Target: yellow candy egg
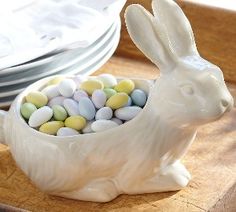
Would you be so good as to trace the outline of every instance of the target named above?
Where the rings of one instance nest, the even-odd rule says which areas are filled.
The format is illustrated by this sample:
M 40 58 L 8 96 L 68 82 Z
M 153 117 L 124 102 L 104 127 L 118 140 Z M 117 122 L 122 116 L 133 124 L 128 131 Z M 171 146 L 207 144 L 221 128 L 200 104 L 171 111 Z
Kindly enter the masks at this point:
M 95 80 L 91 80 L 83 81 L 85 82 L 81 83 L 80 88 L 85 91 L 90 95 L 93 95 L 91 94 L 95 91 L 93 90 L 99 89 L 103 89 L 104 87 L 103 83 L 101 81 L 97 80 L 93 79 Z
M 52 121 L 50 122 L 44 123 L 39 129 L 40 132 L 52 135 L 56 135 L 57 131 L 61 128 L 64 127 L 64 123 L 61 121 Z
M 127 104 L 129 97 L 127 94 L 122 92 L 123 93 L 118 93 L 112 96 L 107 100 L 106 105 L 106 106 L 111 108 L 113 109 L 117 109 L 122 107 Z
M 54 78 L 48 82 L 48 85 L 54 85 L 59 84 L 62 80 L 66 79 L 64 77 L 60 76 Z
M 47 104 L 48 100 L 47 96 L 41 92 L 37 91 L 33 91 L 29 93 L 26 97 L 26 101 L 33 104 L 38 108 L 45 106 Z
M 135 86 L 134 82 L 132 80 L 128 79 L 123 79 L 125 80 L 121 80 L 114 88 L 117 92 L 123 92 L 129 94 L 134 90 Z
M 83 129 L 86 125 L 86 121 L 84 117 L 83 119 L 83 117 L 78 115 L 79 116 L 72 116 L 68 117 L 65 121 L 65 126 L 79 131 L 79 130 Z

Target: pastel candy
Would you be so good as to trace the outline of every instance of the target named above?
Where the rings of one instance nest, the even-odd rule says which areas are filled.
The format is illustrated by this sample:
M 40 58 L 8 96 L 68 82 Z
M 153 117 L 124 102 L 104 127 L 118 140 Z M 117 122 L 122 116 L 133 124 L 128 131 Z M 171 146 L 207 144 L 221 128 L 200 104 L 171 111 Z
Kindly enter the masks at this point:
M 129 96 L 125 93 L 118 93 L 114 95 L 109 98 L 106 103 L 106 106 L 111 108 L 113 109 L 117 109 L 122 107 L 127 104 Z
M 87 76 L 82 75 L 78 75 L 73 78 L 73 79 L 76 84 L 78 90 L 80 87 L 81 83 L 85 81 L 86 79 L 87 81 Z
M 133 119 L 142 109 L 141 107 L 135 106 L 128 106 L 130 107 L 125 107 L 118 109 L 114 112 L 115 116 L 120 119 L 123 120 L 127 121 Z
M 135 86 L 134 82 L 132 80 L 128 79 L 123 79 L 125 80 L 121 80 L 114 88 L 117 92 L 123 92 L 129 94 L 134 90 Z
M 33 91 L 29 93 L 28 94 L 26 97 L 26 101 L 33 104 L 38 108 L 45 106 L 47 104 L 48 100 L 47 96 L 41 92 L 37 91 Z
M 81 83 L 80 89 L 85 90 L 89 95 L 93 95 L 91 94 L 95 91 L 93 90 L 99 89 L 103 89 L 104 87 L 103 83 L 101 81 L 93 79 L 92 79 L 85 81 Z
M 56 135 L 58 130 L 62 127 L 64 127 L 64 123 L 61 121 L 52 121 L 50 122 L 44 123 L 44 124 L 40 126 L 39 131 L 44 133 L 52 135 Z
M 117 81 L 115 77 L 113 75 L 109 74 L 102 74 L 97 77 L 100 81 L 104 82 L 103 83 L 105 88 L 106 87 L 111 88 L 117 85 Z
M 67 127 L 64 127 L 60 128 L 57 132 L 57 136 L 70 136 L 79 135 L 79 132 L 74 129 Z
M 88 97 L 88 94 L 83 90 L 79 90 L 75 92 L 73 96 L 73 99 L 77 101 L 78 103 L 79 101 L 82 97 Z
M 128 101 L 126 105 L 125 106 L 125 107 L 133 105 L 132 104 L 132 100 L 129 96 L 128 99 Z
M 32 113 L 37 110 L 36 106 L 34 104 L 30 103 L 24 103 L 21 107 L 20 112 L 21 110 L 21 114 L 24 118 L 29 119 Z
M 54 105 L 58 105 L 63 106 L 63 103 L 66 98 L 62 96 L 57 96 L 59 97 L 55 97 L 51 99 L 48 103 L 48 106 L 53 107 Z
M 61 95 L 65 97 L 69 97 L 73 96 L 74 93 L 76 89 L 76 85 L 74 81 L 71 79 L 65 79 L 59 83 L 58 88 Z
M 65 78 L 61 76 L 57 76 L 59 77 L 56 77 L 50 80 L 47 84 L 50 85 L 54 85 L 59 84 L 62 80 L 66 79 Z
M 30 127 L 37 127 L 45 123 L 51 119 L 53 115 L 53 111 L 50 107 L 46 106 L 44 106 L 42 107 L 37 110 L 33 112 L 29 119 L 29 122 L 28 123 Z
M 92 95 L 92 101 L 96 108 L 98 108 L 98 109 L 103 107 L 105 105 L 107 98 L 105 92 L 102 90 L 95 90 Z
M 111 121 L 113 121 L 117 123 L 119 125 L 123 124 L 122 120 L 119 119 L 114 117 L 114 118 L 111 119 Z
M 80 115 L 87 119 L 87 120 L 91 120 L 94 119 L 96 111 L 96 110 L 91 100 L 87 97 L 82 97 L 84 98 L 81 98 L 78 104 L 79 105 L 79 109 Z
M 83 129 L 86 125 L 86 121 L 84 117 L 83 119 L 83 117 L 78 115 L 79 116 L 72 116 L 68 117 L 65 121 L 65 126 L 79 131 L 79 130 Z
M 112 118 L 113 114 L 113 112 L 111 108 L 107 107 L 102 107 L 104 108 L 100 108 L 97 112 L 95 118 L 97 120 L 108 120 Z
M 46 87 L 41 91 L 41 92 L 47 96 L 49 100 L 60 95 L 58 88 L 58 86 L 56 85 L 50 85 Z
M 92 130 L 95 132 L 99 132 L 113 128 L 119 126 L 116 122 L 109 120 L 96 120 L 98 121 L 94 121 L 91 126 Z
M 82 132 L 85 133 L 92 133 L 93 131 L 91 127 L 91 126 L 94 121 L 89 121 L 89 123 L 88 121 L 86 125 L 82 130 Z
M 146 94 L 143 90 L 139 89 L 135 89 L 131 94 L 132 101 L 133 101 L 135 105 L 142 107 L 146 104 L 147 98 Z
M 53 118 L 57 121 L 64 121 L 67 117 L 67 113 L 65 109 L 63 109 L 65 108 L 59 105 L 55 105 L 52 107 L 53 111 Z
M 79 106 L 77 102 L 75 100 L 67 98 L 67 100 L 66 98 L 63 102 L 63 105 L 69 115 L 72 116 L 78 115 L 80 114 L 79 110 Z
M 103 90 L 105 93 L 108 100 L 109 98 L 117 93 L 114 89 L 110 88 L 104 88 Z

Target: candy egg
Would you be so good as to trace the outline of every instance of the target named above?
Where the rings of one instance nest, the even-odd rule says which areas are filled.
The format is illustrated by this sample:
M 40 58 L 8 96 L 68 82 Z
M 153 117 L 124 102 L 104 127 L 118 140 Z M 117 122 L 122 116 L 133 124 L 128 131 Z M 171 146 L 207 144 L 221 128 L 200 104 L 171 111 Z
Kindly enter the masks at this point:
M 65 97 L 69 97 L 73 96 L 74 93 L 76 89 L 76 85 L 74 81 L 71 79 L 65 79 L 59 83 L 58 88 L 61 95 Z
M 32 113 L 37 110 L 36 106 L 34 104 L 30 103 L 24 103 L 21 107 L 20 112 L 21 110 L 21 114 L 24 118 L 29 119 Z
M 102 82 L 98 80 L 92 79 L 82 82 L 80 88 L 85 91 L 90 95 L 93 95 L 91 94 L 95 91 L 93 90 L 99 89 L 103 89 L 104 86 Z
M 87 119 L 87 120 L 91 120 L 94 119 L 96 111 L 96 110 L 91 100 L 87 97 L 82 97 L 84 98 L 81 98 L 78 104 L 79 105 L 79 109 L 80 115 Z
M 65 126 L 76 130 L 80 130 L 84 128 L 86 126 L 86 122 L 85 118 L 82 118 L 84 117 L 77 115 L 79 116 L 72 116 L 68 117 L 65 121 Z
M 63 103 L 66 98 L 62 96 L 57 96 L 59 97 L 55 97 L 51 99 L 48 103 L 48 106 L 53 107 L 54 105 L 58 105 L 63 106 Z
M 105 93 L 108 100 L 109 98 L 117 93 L 114 89 L 110 88 L 104 88 L 103 90 Z
M 123 79 L 125 80 L 121 80 L 114 88 L 117 92 L 123 92 L 129 94 L 134 90 L 135 86 L 134 82 L 132 80 L 128 79 Z
M 114 112 L 115 116 L 120 119 L 123 120 L 127 121 L 133 119 L 142 109 L 141 107 L 135 106 L 128 106 L 130 107 L 125 107 L 118 109 Z
M 109 98 L 106 103 L 106 106 L 111 108 L 113 109 L 117 109 L 122 107 L 127 104 L 129 96 L 125 93 L 118 93 L 114 95 Z
M 111 119 L 111 121 L 113 121 L 117 123 L 119 125 L 123 124 L 122 120 L 119 119 L 114 117 L 114 118 Z
M 96 108 L 98 108 L 98 109 L 103 107 L 105 105 L 107 98 L 105 92 L 102 90 L 95 90 L 92 95 L 92 101 Z
M 69 115 L 72 116 L 78 115 L 80 114 L 79 109 L 78 103 L 74 100 L 72 99 L 66 98 L 68 99 L 66 99 L 63 101 L 63 105 Z
M 41 92 L 37 91 L 33 91 L 29 93 L 28 94 L 26 97 L 26 101 L 33 104 L 38 108 L 45 106 L 47 104 L 48 100 L 47 96 Z
M 102 107 L 104 108 L 100 108 L 97 112 L 95 116 L 95 119 L 98 120 L 108 120 L 112 118 L 113 114 L 113 112 L 111 108 L 107 107 Z
M 75 92 L 73 96 L 73 99 L 77 101 L 78 103 L 79 101 L 82 97 L 88 97 L 88 94 L 83 90 L 79 90 Z
M 113 75 L 109 74 L 102 74 L 97 77 L 100 81 L 104 82 L 103 83 L 105 88 L 106 87 L 111 88 L 117 85 L 117 81 L 115 77 Z
M 91 127 L 91 126 L 94 121 L 89 121 L 89 123 L 88 121 L 86 125 L 82 130 L 82 132 L 85 133 L 92 133 L 93 131 Z
M 53 115 L 53 111 L 50 107 L 46 106 L 44 106 L 42 107 L 37 110 L 33 112 L 29 119 L 29 123 L 28 121 L 30 127 L 37 127 L 45 123 L 51 119 Z
M 63 109 L 65 108 L 59 105 L 55 105 L 52 107 L 53 111 L 53 118 L 57 121 L 64 121 L 67 117 L 67 113 L 65 109 Z
M 116 122 L 109 120 L 96 120 L 98 121 L 94 121 L 91 126 L 92 130 L 95 132 L 99 132 L 113 128 L 119 126 Z
M 61 127 L 57 132 L 57 136 L 70 136 L 79 135 L 79 132 L 74 129 L 67 127 Z
M 58 88 L 58 86 L 56 85 L 50 85 L 46 87 L 41 91 L 41 92 L 47 96 L 49 100 L 60 95 Z
M 39 131 L 44 133 L 52 135 L 56 135 L 58 130 L 62 127 L 64 127 L 64 123 L 61 121 L 52 121 L 50 122 L 44 123 L 44 124 L 40 126 Z
M 46 84 L 50 85 L 54 85 L 59 84 L 63 79 L 64 81 L 64 77 L 60 76 L 59 76 L 57 77 L 56 77 L 51 80 Z
M 147 98 L 146 94 L 143 90 L 139 89 L 135 89 L 131 94 L 132 101 L 133 101 L 135 105 L 142 107 L 144 106 L 147 100 Z

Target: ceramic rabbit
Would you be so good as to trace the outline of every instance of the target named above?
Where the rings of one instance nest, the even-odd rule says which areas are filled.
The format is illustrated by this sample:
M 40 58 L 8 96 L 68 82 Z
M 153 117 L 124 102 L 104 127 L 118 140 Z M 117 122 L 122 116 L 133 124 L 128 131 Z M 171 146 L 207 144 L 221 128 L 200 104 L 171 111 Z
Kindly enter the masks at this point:
M 192 31 L 189 22 L 175 2 L 171 0 L 154 0 L 152 4 L 155 17 L 139 5 L 132 5 L 127 8 L 125 17 L 129 33 L 134 42 L 144 53 L 150 59 L 160 68 L 161 75 L 152 85 L 146 84 L 149 88 L 149 96 L 146 106 L 134 119 L 118 127 L 99 133 L 86 134 L 63 138 L 46 135 L 28 127 L 20 115 L 20 104 L 24 101 L 24 97 L 29 91 L 41 88 L 51 78 L 47 78 L 36 83 L 19 95 L 12 105 L 8 114 L 0 113 L 0 120 L 3 124 L 3 129 L 0 130 L 0 139 L 5 140 L 9 146 L 13 156 L 17 163 L 21 168 L 39 188 L 51 194 L 76 199 L 89 201 L 104 202 L 110 201 L 120 194 L 136 194 L 156 192 L 178 190 L 186 186 L 190 179 L 190 175 L 180 160 L 194 139 L 199 126 L 218 119 L 233 107 L 233 100 L 225 84 L 221 70 L 216 66 L 201 58 L 196 48 Z

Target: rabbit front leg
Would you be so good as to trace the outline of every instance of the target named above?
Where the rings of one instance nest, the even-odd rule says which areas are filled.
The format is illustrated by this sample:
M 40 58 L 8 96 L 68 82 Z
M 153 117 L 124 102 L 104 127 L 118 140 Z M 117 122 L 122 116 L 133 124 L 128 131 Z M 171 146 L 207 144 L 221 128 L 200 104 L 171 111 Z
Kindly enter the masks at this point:
M 138 184 L 124 188 L 126 194 L 134 194 L 151 193 L 169 191 L 174 191 L 179 190 L 187 186 L 188 183 L 191 178 L 191 176 L 185 167 L 180 161 L 176 161 L 175 163 L 169 165 L 163 169 L 157 172 L 154 176 L 147 180 Z

